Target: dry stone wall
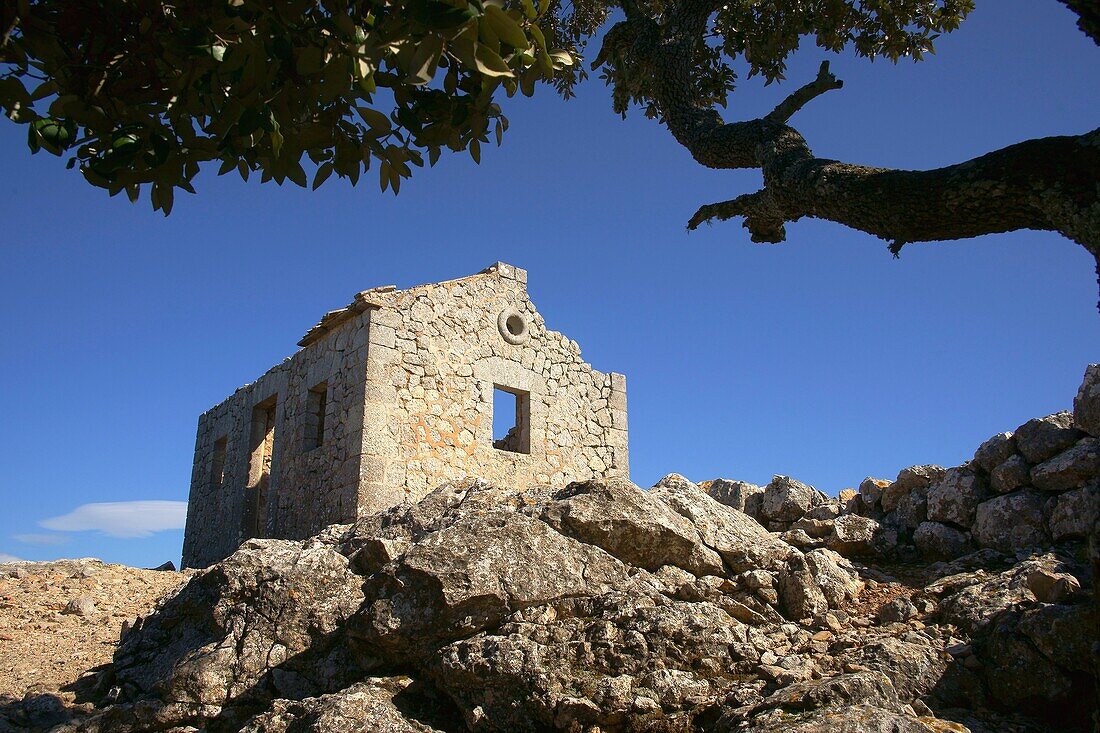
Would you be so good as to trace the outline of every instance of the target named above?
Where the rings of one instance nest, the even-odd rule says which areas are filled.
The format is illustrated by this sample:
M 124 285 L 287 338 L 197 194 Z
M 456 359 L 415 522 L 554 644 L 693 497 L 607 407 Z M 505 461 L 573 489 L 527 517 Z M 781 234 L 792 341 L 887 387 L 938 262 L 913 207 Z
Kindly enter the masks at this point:
M 790 544 L 805 550 L 824 547 L 849 555 L 899 559 L 952 560 L 983 549 L 1012 554 L 1065 543 L 1082 544 L 1100 517 L 1100 365 L 1089 365 L 1072 409 L 1028 421 L 1012 432 L 996 434 L 978 448 L 972 460 L 951 468 L 921 464 L 902 469 L 894 481 L 868 477 L 857 490 L 845 490 L 835 499 L 786 476 L 777 476 L 765 488 L 720 478 L 703 484 L 714 499 L 747 512 Z

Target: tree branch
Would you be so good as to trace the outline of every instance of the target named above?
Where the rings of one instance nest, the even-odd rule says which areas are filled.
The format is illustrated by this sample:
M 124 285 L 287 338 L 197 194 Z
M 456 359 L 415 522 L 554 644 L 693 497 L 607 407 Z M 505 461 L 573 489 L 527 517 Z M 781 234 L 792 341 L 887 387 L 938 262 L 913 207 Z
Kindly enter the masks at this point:
M 1078 17 L 1078 28 L 1100 46 L 1100 0 L 1059 0 Z
M 829 72 L 829 61 L 825 60 L 821 63 L 817 77 L 812 81 L 791 94 L 772 110 L 764 119 L 776 123 L 785 123 L 799 110 L 808 103 L 825 92 L 843 87 L 843 81 L 838 79 Z
M 811 100 L 843 85 L 823 62 L 815 79 L 798 89 L 762 118 L 726 123 L 714 108 L 702 103 L 694 82 L 698 43 L 714 10 L 714 0 L 682 0 L 667 7 L 659 21 L 638 16 L 619 23 L 608 33 L 602 53 L 615 67 L 614 82 L 629 85 L 632 96 L 653 101 L 668 129 L 701 165 L 717 169 L 760 168 L 764 183 L 762 190 L 701 207 L 689 220 L 689 230 L 709 222 L 742 216 L 754 242 L 783 242 L 786 223 L 808 216 L 836 222 L 884 239 L 895 254 L 908 243 L 953 240 L 1022 229 L 1056 231 L 1081 245 L 1094 256 L 1100 273 L 1100 128 L 1081 135 L 1033 139 L 954 165 L 927 171 L 890 170 L 815 158 L 804 137 L 787 122 Z M 1061 0 L 1077 13 L 1087 34 L 1100 13 L 1099 0 Z

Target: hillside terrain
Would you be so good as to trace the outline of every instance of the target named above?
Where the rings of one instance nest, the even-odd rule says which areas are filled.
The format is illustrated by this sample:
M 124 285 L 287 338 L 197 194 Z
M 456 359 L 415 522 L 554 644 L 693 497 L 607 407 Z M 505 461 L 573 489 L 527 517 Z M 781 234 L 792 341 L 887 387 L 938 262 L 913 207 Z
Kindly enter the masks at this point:
M 51 720 L 65 718 L 68 707 L 87 712 L 92 706 L 77 706 L 76 697 L 81 685 L 96 680 L 97 670 L 110 663 L 123 629 L 141 615 L 151 612 L 163 595 L 182 586 L 189 574 L 169 571 L 144 570 L 86 558 L 43 563 L 19 562 L 0 565 L 0 732 L 34 723 L 41 727 Z M 13 720 L 9 715 L 18 709 L 31 716 Z M 26 698 L 27 705 L 16 705 L 16 701 Z
M 54 730 L 64 733 L 212 732 L 281 733 L 564 731 L 583 733 L 723 731 L 754 733 L 1028 733 L 1093 731 L 1096 713 L 1098 616 L 1094 581 L 1100 466 L 1100 366 L 1091 366 L 1071 411 L 1039 418 L 986 441 L 965 466 L 910 466 L 892 480 L 869 479 L 833 498 L 784 475 L 762 487 L 722 478 L 699 485 L 673 473 L 645 491 L 620 478 L 521 491 L 473 479 L 441 486 L 422 498 L 300 540 L 252 539 L 224 562 L 186 576 L 89 564 L 94 570 L 5 565 L 0 625 L 19 661 L 7 663 L 0 730 Z M 80 628 L 62 612 L 78 596 L 94 605 Z M 122 619 L 163 593 L 155 609 L 123 628 Z M 39 678 L 45 649 L 62 663 Z

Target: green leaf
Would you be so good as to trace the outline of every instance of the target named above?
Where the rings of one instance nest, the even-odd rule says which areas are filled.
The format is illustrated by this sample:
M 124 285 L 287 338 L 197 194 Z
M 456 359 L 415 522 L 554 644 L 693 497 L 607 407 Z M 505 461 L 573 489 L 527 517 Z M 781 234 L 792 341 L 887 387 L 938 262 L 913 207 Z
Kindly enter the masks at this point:
M 390 165 L 388 160 L 382 160 L 379 169 L 379 182 L 381 191 L 385 192 L 390 183 Z
M 544 33 L 538 25 L 532 23 L 529 27 L 529 31 L 540 49 L 546 51 L 547 47 Z
M 312 190 L 317 190 L 331 175 L 334 169 L 333 162 L 326 162 L 317 169 L 312 185 Z
M 279 156 L 285 139 L 279 129 L 274 129 L 269 134 L 273 154 L 277 157 Z
M 405 81 L 415 85 L 423 85 L 429 83 L 433 78 L 443 50 L 443 38 L 434 34 L 429 34 L 420 41 L 411 60 L 409 73 Z
M 529 48 L 530 44 L 521 26 L 502 9 L 494 5 L 486 5 L 485 10 L 485 17 L 500 40 L 519 51 Z
M 56 82 L 52 80 L 49 80 L 39 85 L 35 89 L 30 95 L 30 99 L 33 101 L 38 101 L 57 92 L 57 87 Z
M 487 77 L 509 77 L 513 75 L 512 71 L 499 55 L 494 52 L 488 47 L 484 45 L 478 45 L 475 56 L 477 70 Z
M 365 123 L 378 135 L 385 134 L 392 130 L 392 123 L 388 116 L 381 112 L 372 108 L 359 106 L 356 110 Z
M 550 58 L 555 62 L 555 67 L 570 67 L 575 64 L 575 60 L 569 52 L 562 50 L 557 50 L 549 53 Z

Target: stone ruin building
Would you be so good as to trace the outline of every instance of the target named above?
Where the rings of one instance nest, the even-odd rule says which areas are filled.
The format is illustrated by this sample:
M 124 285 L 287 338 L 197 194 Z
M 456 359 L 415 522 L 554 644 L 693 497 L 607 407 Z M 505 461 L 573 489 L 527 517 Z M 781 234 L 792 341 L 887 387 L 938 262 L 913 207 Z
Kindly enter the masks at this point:
M 183 552 L 184 567 L 203 567 L 225 558 L 249 537 L 304 538 L 333 523 L 346 523 L 407 500 L 413 502 L 443 482 L 473 475 L 506 485 L 563 484 L 568 481 L 628 474 L 625 376 L 598 372 L 582 360 L 577 343 L 548 328 L 527 295 L 527 271 L 499 262 L 472 276 L 400 290 L 390 285 L 360 292 L 347 307 L 327 313 L 299 342 L 301 350 L 199 417 Z M 511 429 L 494 441 L 493 402 L 504 403 Z

